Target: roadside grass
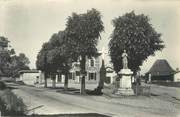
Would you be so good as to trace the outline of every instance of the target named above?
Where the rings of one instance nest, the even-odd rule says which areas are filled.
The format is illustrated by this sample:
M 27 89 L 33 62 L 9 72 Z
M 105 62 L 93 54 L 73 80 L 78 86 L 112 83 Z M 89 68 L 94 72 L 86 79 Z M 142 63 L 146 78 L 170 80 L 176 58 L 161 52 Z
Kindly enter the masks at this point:
M 17 116 L 25 115 L 26 110 L 26 106 L 21 98 L 17 97 L 11 90 L 11 88 L 7 87 L 5 83 L 1 81 L 0 82 L 1 86 L 0 87 L 0 106 L 1 116 L 5 116 L 14 115 L 14 116 L 19 115 Z

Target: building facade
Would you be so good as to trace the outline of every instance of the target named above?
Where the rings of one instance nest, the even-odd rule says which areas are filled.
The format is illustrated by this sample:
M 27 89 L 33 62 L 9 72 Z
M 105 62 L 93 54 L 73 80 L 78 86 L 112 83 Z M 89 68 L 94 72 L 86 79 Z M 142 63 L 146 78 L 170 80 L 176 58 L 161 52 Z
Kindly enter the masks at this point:
M 146 74 L 146 75 L 150 82 L 153 81 L 174 81 L 174 76 L 175 70 L 172 69 L 172 68 L 167 61 L 168 60 L 163 59 L 160 59 L 156 60 L 152 67 L 150 69 Z
M 180 82 L 180 72 L 179 68 L 177 68 L 174 76 L 174 82 Z
M 108 67 L 106 67 L 106 74 L 105 83 L 109 84 L 113 84 L 111 83 L 115 82 L 115 76 L 117 75 L 113 69 L 114 68 Z
M 19 70 L 20 78 L 19 80 L 24 82 L 24 83 L 28 85 L 32 85 L 44 83 L 44 77 L 41 71 L 37 70 L 21 70 L 20 72 Z
M 93 57 L 91 58 L 86 58 L 86 67 L 85 65 L 86 70 L 87 74 L 86 72 L 86 77 L 85 79 L 87 83 L 98 83 L 100 76 L 100 68 L 101 64 L 100 57 Z M 69 78 L 69 82 L 80 83 L 80 63 L 78 62 L 74 62 L 72 65 L 72 69 L 70 71 Z

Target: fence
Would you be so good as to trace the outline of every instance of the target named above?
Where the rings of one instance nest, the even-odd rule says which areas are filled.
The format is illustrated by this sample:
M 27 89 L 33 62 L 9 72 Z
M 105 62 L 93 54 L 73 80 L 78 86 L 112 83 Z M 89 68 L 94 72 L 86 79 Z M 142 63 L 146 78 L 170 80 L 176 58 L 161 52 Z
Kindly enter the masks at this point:
M 133 83 L 132 88 L 136 96 L 142 95 L 143 96 L 151 96 L 151 87 L 149 86 L 143 86 L 134 84 Z M 115 82 L 115 83 L 109 85 L 105 85 L 103 91 L 104 94 L 107 95 L 111 96 L 111 95 L 115 94 L 118 90 L 119 86 L 119 82 Z
M 150 96 L 151 96 L 151 87 L 149 86 L 133 85 L 132 86 L 133 89 L 135 94 L 137 95 Z

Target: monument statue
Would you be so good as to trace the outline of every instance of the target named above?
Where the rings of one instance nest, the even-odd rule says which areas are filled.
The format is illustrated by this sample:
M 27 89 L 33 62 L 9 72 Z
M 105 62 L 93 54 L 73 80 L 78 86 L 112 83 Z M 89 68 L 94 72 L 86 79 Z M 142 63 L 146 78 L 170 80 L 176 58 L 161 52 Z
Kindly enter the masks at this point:
M 117 95 L 134 95 L 134 92 L 132 88 L 132 80 L 131 80 L 133 73 L 129 68 L 128 70 L 128 55 L 125 49 L 122 54 L 122 61 L 123 69 L 121 69 L 118 73 L 120 79 L 119 83 L 119 87 L 117 91 L 114 93 Z
M 125 49 L 124 52 L 122 54 L 122 59 L 123 69 L 128 69 L 128 59 L 127 58 L 128 56 Z

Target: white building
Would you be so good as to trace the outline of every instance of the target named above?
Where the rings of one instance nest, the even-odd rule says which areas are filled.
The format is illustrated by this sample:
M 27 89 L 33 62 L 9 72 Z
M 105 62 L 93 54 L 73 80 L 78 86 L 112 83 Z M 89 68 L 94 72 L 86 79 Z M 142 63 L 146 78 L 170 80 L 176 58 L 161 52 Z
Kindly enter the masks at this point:
M 115 76 L 117 75 L 114 70 L 110 67 L 106 67 L 106 74 L 105 83 L 110 84 L 112 84 L 115 80 Z
M 38 70 L 21 70 L 20 72 L 19 70 L 20 77 L 20 81 L 22 81 L 26 84 L 29 85 L 33 85 L 41 83 L 45 82 L 44 81 L 44 74 L 40 73 L 42 72 Z
M 180 71 L 179 71 L 175 73 L 174 78 L 174 82 L 180 82 Z
M 86 77 L 85 79 L 87 83 L 97 83 L 99 82 L 100 74 L 100 66 L 101 64 L 100 57 L 93 57 L 91 58 L 86 58 L 86 73 L 87 71 Z M 72 69 L 70 70 L 69 81 L 69 82 L 80 83 L 80 63 L 78 62 L 74 62 L 72 65 Z

